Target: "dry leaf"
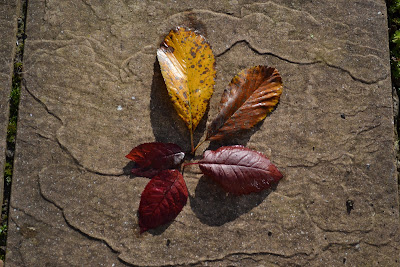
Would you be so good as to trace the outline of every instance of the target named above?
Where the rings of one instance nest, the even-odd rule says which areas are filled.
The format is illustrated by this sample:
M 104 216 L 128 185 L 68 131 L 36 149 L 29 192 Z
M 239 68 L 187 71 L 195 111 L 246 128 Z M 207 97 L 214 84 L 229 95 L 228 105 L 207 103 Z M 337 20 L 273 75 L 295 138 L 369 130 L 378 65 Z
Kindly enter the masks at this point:
M 278 103 L 282 90 L 282 83 L 280 75 L 275 68 L 264 66 L 256 66 L 242 71 L 236 76 L 232 80 L 228 87 L 224 92 L 220 104 L 220 110 L 217 116 L 212 122 L 208 128 L 207 133 L 207 140 L 217 140 L 243 130 L 249 129 L 265 118 L 275 107 Z
M 204 152 L 203 158 L 199 162 L 199 166 L 202 172 L 216 182 L 226 191 L 237 195 L 250 194 L 248 193 L 259 192 L 269 188 L 276 183 L 283 177 L 275 165 L 271 163 L 267 157 L 261 153 L 242 146 L 229 146 L 221 147 L 215 151 L 208 150 Z
M 184 121 L 189 129 L 192 138 L 193 132 L 199 123 L 205 112 L 210 99 L 213 93 L 215 73 L 215 59 L 209 44 L 206 41 L 204 37 L 194 32 L 181 27 L 177 27 L 168 34 L 158 50 L 157 55 L 163 77 L 173 104 L 178 114 Z
M 131 170 L 132 174 L 139 176 L 151 178 L 163 170 L 170 169 L 175 169 L 179 167 L 184 158 L 185 154 L 179 146 L 172 143 L 168 143 L 155 142 L 151 143 L 145 143 L 133 148 L 130 152 L 126 157 L 136 163 L 136 167 Z
M 152 229 L 175 219 L 185 205 L 188 197 L 188 191 L 182 175 L 178 170 L 163 170 L 148 183 L 142 193 L 138 212 L 139 220 L 139 225 L 142 232 Z

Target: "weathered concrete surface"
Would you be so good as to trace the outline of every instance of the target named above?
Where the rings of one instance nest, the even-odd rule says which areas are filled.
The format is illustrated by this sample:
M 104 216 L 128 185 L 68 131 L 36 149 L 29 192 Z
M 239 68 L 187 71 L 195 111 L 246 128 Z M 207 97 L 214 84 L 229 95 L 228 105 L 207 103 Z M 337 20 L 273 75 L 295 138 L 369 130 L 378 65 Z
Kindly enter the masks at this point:
M 0 204 L 2 204 L 3 198 L 3 188 L 4 184 L 3 182 L 4 168 L 6 157 L 6 141 L 7 129 L 9 117 L 9 97 L 11 89 L 12 74 L 13 68 L 13 60 L 15 48 L 17 24 L 17 8 L 18 0 L 11 0 L 9 1 L 1 1 L 0 4 L 0 74 Z
M 212 4 L 201 1 L 77 1 L 29 1 L 25 57 L 26 85 L 22 94 L 8 247 L 7 266 L 115 266 L 202 265 L 275 266 L 308 265 L 315 266 L 368 265 L 397 266 L 399 259 L 399 209 L 394 150 L 393 119 L 385 4 L 384 0 L 354 1 L 341 0 L 307 1 L 216 1 Z M 128 162 L 123 156 L 133 147 L 147 141 L 170 141 L 189 149 L 187 131 L 178 119 L 166 96 L 165 88 L 156 60 L 156 49 L 169 30 L 177 25 L 193 26 L 206 35 L 217 57 L 217 79 L 208 119 L 212 119 L 224 88 L 235 74 L 244 68 L 259 64 L 275 66 L 280 70 L 285 86 L 279 107 L 252 134 L 233 140 L 268 154 L 285 176 L 275 191 L 236 198 L 223 193 L 194 167 L 184 172 L 191 198 L 180 215 L 170 225 L 139 236 L 136 216 L 140 195 L 148 180 L 143 178 L 131 178 L 122 171 Z M 200 138 L 205 128 L 206 119 L 199 127 L 196 139 Z

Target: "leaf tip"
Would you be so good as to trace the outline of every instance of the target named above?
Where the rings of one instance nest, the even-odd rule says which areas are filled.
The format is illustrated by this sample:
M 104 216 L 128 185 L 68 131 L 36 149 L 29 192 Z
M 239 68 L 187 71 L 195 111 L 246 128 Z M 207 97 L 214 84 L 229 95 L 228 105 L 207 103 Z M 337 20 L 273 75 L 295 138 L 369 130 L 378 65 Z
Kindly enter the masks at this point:
M 283 178 L 283 175 L 274 164 L 270 164 L 269 168 L 268 169 L 270 173 L 276 180 L 276 182 L 277 182 Z
M 140 229 L 140 230 L 139 234 L 141 235 L 142 234 L 148 230 L 149 230 L 149 228 L 142 226 L 139 225 Z

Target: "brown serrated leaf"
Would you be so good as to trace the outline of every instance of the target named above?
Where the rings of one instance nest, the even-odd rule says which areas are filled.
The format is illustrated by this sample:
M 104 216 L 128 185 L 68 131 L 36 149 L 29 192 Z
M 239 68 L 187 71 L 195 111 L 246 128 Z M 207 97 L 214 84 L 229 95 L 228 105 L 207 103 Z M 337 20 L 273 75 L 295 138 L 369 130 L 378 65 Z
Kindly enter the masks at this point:
M 217 140 L 243 130 L 249 129 L 264 119 L 270 113 L 271 113 L 279 101 L 280 96 L 282 92 L 282 85 L 281 76 L 275 68 L 264 66 L 256 66 L 242 71 L 236 76 L 232 80 L 228 87 L 224 92 L 220 104 L 220 110 L 217 116 L 208 127 L 206 140 Z

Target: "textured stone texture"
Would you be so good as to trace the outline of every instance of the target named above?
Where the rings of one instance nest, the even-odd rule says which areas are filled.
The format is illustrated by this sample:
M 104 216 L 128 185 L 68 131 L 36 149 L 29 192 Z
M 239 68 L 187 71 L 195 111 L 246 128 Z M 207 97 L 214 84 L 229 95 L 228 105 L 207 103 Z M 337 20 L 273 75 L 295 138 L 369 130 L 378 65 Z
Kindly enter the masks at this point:
M 9 97 L 11 88 L 13 65 L 13 60 L 15 48 L 17 24 L 17 7 L 18 1 L 16 0 L 0 1 L 0 80 L 0 171 L 0 204 L 3 200 L 3 180 L 6 151 L 6 141 L 7 129 L 9 117 Z
M 25 57 L 26 85 L 22 93 L 8 249 L 7 266 L 131 266 L 185 265 L 240 266 L 339 266 L 345 263 L 351 266 L 370 265 L 395 266 L 399 260 L 399 214 L 397 180 L 394 156 L 393 118 L 385 2 L 381 0 L 266 1 L 162 1 L 38 1 L 29 1 Z M 207 121 L 214 117 L 221 94 L 231 78 L 243 68 L 260 64 L 278 67 L 285 85 L 279 106 L 255 131 L 228 142 L 244 144 L 269 156 L 285 176 L 276 190 L 240 197 L 226 195 L 194 167 L 184 170 L 190 196 L 188 204 L 173 223 L 139 236 L 136 214 L 141 192 L 149 179 L 125 175 L 128 162 L 124 157 L 134 146 L 153 140 L 174 142 L 188 150 L 190 145 L 187 129 L 177 117 L 168 99 L 156 59 L 156 49 L 168 30 L 177 25 L 191 26 L 206 35 L 216 55 L 217 79 L 209 113 L 199 125 L 195 139 L 202 138 Z M 206 143 L 200 147 L 199 154 L 208 147 Z M 352 210 L 345 205 L 354 202 Z

